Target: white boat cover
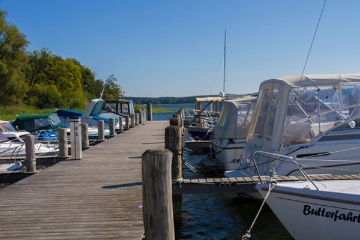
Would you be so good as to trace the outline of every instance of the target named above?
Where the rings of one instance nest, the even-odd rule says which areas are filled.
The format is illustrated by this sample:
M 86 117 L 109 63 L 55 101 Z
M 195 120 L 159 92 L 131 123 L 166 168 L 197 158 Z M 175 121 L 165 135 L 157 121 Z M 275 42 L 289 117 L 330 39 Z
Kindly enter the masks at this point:
M 241 139 L 241 138 L 245 139 L 252 111 L 253 106 L 250 105 L 255 105 L 256 97 L 252 96 L 246 96 L 244 97 L 238 98 L 230 100 L 225 100 L 224 105 L 217 124 L 216 125 L 214 133 L 214 138 L 221 139 Z

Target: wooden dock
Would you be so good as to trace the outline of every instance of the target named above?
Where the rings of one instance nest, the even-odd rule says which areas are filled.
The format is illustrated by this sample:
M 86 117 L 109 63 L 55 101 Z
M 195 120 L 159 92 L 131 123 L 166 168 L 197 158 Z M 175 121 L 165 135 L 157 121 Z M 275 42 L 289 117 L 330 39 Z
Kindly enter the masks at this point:
M 224 193 L 232 193 L 247 194 L 257 192 L 255 185 L 261 181 L 269 181 L 271 177 L 265 176 L 260 177 L 248 177 L 226 178 L 227 177 L 220 178 L 207 178 L 185 179 L 181 182 L 173 182 L 173 186 L 172 191 L 173 194 L 194 194 L 215 193 L 219 194 Z M 351 175 L 338 175 L 325 174 L 321 175 L 309 175 L 309 178 L 314 181 L 321 180 L 360 180 L 360 175 L 355 174 Z M 307 179 L 303 176 L 276 176 L 270 180 L 279 182 L 284 181 L 303 181 Z
M 9 186 L 0 191 L 0 239 L 53 239 L 141 239 L 144 232 L 142 202 L 142 193 L 141 156 L 148 149 L 155 149 L 164 148 L 164 136 L 165 128 L 169 125 L 167 121 L 153 121 L 135 127 L 84 151 L 82 160 L 65 160 Z

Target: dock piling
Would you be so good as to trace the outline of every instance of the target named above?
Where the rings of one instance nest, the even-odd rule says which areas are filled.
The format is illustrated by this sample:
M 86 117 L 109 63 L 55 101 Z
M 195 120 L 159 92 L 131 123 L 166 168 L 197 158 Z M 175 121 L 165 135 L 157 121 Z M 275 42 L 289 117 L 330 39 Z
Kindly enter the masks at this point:
M 98 139 L 96 140 L 100 141 L 104 141 L 105 140 L 104 131 L 104 122 L 103 120 L 99 120 L 98 123 Z
M 65 128 L 61 128 L 58 130 L 59 146 L 59 158 L 63 159 L 68 158 L 68 146 L 67 133 L 67 129 Z
M 148 121 L 152 121 L 152 104 L 151 103 L 147 103 L 147 113 Z
M 35 146 L 35 139 L 34 135 L 26 135 L 25 138 L 25 145 L 26 159 L 25 164 L 26 162 L 26 171 L 30 173 L 35 173 L 36 171 L 36 165 Z
M 143 197 L 143 213 L 145 233 L 145 238 L 153 240 L 167 239 L 171 240 L 175 240 L 175 235 L 173 215 L 172 192 L 171 168 L 172 156 L 171 151 L 164 149 L 160 149 L 156 150 L 148 150 L 143 153 L 142 158 L 142 179 L 143 187 L 142 185 Z
M 109 118 L 109 127 L 110 135 L 111 137 L 115 135 L 115 122 L 114 118 Z
M 81 123 L 81 127 L 82 143 L 82 149 L 86 149 L 89 148 L 89 143 L 88 128 L 88 124 L 84 123 Z

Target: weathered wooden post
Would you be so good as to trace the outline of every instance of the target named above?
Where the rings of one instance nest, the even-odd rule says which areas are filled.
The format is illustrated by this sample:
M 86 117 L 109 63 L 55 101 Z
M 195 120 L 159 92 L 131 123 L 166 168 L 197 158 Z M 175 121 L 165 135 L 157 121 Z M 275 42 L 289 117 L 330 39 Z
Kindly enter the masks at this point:
M 119 116 L 119 132 L 122 133 L 124 132 L 124 130 L 123 117 L 121 116 Z
M 36 165 L 35 146 L 35 139 L 34 135 L 26 135 L 25 138 L 25 143 L 26 161 L 26 171 L 30 173 L 32 173 L 36 172 Z
M 147 109 L 148 121 L 152 121 L 152 104 L 151 103 L 147 103 Z
M 103 120 L 99 120 L 98 123 L 98 139 L 96 140 L 100 141 L 104 141 L 105 140 L 104 131 L 104 122 Z
M 165 129 L 165 148 L 170 150 L 173 154 L 172 163 L 172 179 L 175 180 L 181 179 L 183 174 L 182 173 L 182 158 L 181 149 L 182 151 L 181 142 L 182 137 L 181 134 L 181 128 L 177 126 L 170 126 Z
M 131 123 L 130 124 L 130 128 L 134 128 L 135 126 L 135 114 L 131 114 L 130 117 Z
M 68 157 L 68 144 L 67 133 L 67 129 L 65 128 L 61 128 L 58 130 L 59 148 L 59 158 L 64 159 Z
M 141 110 L 141 114 L 142 122 L 140 122 L 144 125 L 145 125 L 146 119 L 146 117 L 145 110 Z
M 81 123 L 81 131 L 82 139 L 81 137 L 82 141 L 82 149 L 86 149 L 89 148 L 89 141 L 88 128 L 88 124 L 84 123 Z
M 135 126 L 139 125 L 139 124 L 140 116 L 139 118 L 140 114 L 141 113 L 135 113 Z
M 126 115 L 125 118 L 125 128 L 123 129 L 128 130 L 129 130 L 130 119 L 129 115 Z
M 115 122 L 114 118 L 110 118 L 109 121 L 109 127 L 110 135 L 111 137 L 116 135 L 115 132 Z
M 180 114 L 174 114 L 170 121 L 170 127 L 165 128 L 165 148 L 169 149 L 173 153 L 172 164 L 172 181 L 181 181 L 183 177 L 182 165 L 183 161 L 183 153 L 182 136 L 183 128 L 180 126 L 181 124 Z M 181 210 L 182 202 L 182 194 L 173 194 L 173 204 L 174 218 L 175 226 L 181 226 L 182 222 L 182 208 Z
M 143 213 L 145 233 L 145 238 L 153 240 L 161 240 L 165 239 L 170 240 L 175 240 L 175 233 L 173 215 L 172 193 L 171 168 L 172 156 L 171 151 L 164 149 L 158 150 L 147 150 L 142 156 L 142 175 L 143 207 Z

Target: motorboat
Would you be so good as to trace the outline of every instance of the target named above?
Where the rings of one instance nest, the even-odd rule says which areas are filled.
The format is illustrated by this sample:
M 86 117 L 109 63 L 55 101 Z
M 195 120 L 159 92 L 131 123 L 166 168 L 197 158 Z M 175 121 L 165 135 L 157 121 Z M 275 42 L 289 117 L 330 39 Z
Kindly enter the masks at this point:
M 217 97 L 206 97 L 196 98 L 195 107 L 194 109 L 185 109 L 185 116 L 184 125 L 187 129 L 189 135 L 192 139 L 197 140 L 209 140 L 212 138 L 217 121 L 219 116 L 222 109 L 223 103 L 226 98 L 222 96 Z
M 252 113 L 256 102 L 257 97 L 252 95 L 247 95 L 239 98 L 225 100 L 223 103 L 223 107 L 217 123 L 214 130 L 214 134 L 211 140 L 211 145 L 214 157 L 210 158 L 215 165 L 218 165 L 226 171 L 236 169 L 239 167 L 240 156 L 245 144 L 245 140 Z M 210 165 L 208 160 L 206 165 Z
M 10 121 L 6 120 L 0 120 L 0 141 L 23 141 L 25 138 L 25 136 L 30 134 L 30 132 L 24 130 L 18 131 L 13 127 Z
M 69 127 L 61 122 L 57 113 L 44 113 L 42 114 L 27 114 L 19 115 L 12 123 L 15 130 L 20 131 L 26 131 L 32 133 L 36 137 L 35 142 L 57 142 L 58 138 L 58 128 L 67 128 L 68 136 L 70 133 Z
M 277 217 L 292 236 L 296 239 L 357 239 L 360 233 L 359 222 L 360 224 L 360 179 L 355 180 L 334 180 L 312 181 L 278 182 L 258 183 L 256 188 Z
M 360 134 L 360 74 L 324 74 L 322 75 L 296 75 L 266 80 L 259 86 L 258 99 L 253 112 L 244 148 L 241 155 L 238 168 L 224 173 L 228 177 L 263 175 L 269 175 L 274 174 L 286 176 L 300 174 L 295 164 L 286 164 L 295 161 L 301 165 L 308 174 L 357 174 L 360 170 L 360 148 L 359 144 Z
M 110 134 L 109 126 L 110 122 L 110 118 L 114 118 L 115 130 L 120 130 L 119 117 L 122 116 L 123 118 L 123 126 L 125 126 L 125 117 L 131 115 L 135 113 L 133 104 L 132 100 L 114 99 L 110 100 L 96 99 L 92 99 L 87 107 L 84 112 L 76 110 L 64 109 L 60 109 L 56 112 L 58 115 L 62 123 L 69 126 L 71 117 L 79 117 L 82 123 L 88 123 L 89 137 L 97 137 L 97 133 L 98 121 L 104 121 L 104 126 L 105 136 L 109 136 Z

